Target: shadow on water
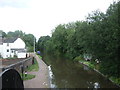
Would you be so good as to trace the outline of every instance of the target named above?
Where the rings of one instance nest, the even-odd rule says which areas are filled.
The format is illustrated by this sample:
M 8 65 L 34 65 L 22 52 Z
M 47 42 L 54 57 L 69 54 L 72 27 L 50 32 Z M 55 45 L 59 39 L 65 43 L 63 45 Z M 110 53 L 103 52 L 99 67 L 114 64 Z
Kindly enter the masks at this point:
M 54 76 L 52 82 L 53 83 L 55 84 L 57 88 L 93 88 L 95 84 L 95 83 L 99 83 L 100 88 L 117 88 L 117 86 L 115 85 L 107 79 L 103 77 L 103 76 L 91 69 L 84 65 L 74 62 L 70 61 L 71 60 L 66 60 L 62 58 L 54 57 L 46 55 L 46 56 L 43 57 L 43 60 L 49 65 L 51 65 L 51 68 Z

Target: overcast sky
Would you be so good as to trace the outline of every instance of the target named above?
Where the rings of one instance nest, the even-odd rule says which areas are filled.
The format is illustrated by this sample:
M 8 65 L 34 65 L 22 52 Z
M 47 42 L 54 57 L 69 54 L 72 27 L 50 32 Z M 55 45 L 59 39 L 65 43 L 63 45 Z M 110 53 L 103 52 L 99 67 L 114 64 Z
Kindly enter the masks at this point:
M 107 11 L 106 10 L 113 1 L 118 1 L 116 0 L 0 0 L 0 30 L 2 30 L 5 32 L 18 30 L 22 30 L 24 32 L 28 34 L 29 33 L 34 34 L 38 39 L 40 36 L 51 35 L 51 30 L 53 30 L 58 24 L 62 24 L 72 22 L 83 20 L 85 19 L 85 15 L 86 16 L 93 11 L 97 10 L 98 9 L 103 12 Z

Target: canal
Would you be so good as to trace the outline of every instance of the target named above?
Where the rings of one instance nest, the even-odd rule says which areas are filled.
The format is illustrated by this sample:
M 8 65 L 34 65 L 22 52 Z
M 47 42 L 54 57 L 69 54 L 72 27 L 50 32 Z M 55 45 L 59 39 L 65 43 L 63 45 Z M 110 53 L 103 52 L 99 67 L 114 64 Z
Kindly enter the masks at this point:
M 91 69 L 86 66 L 79 63 L 68 60 L 62 58 L 58 58 L 46 55 L 46 56 L 43 57 L 43 60 L 49 65 L 51 65 L 52 73 L 53 73 L 52 82 L 52 87 L 55 88 L 93 88 L 96 82 L 97 83 L 98 83 L 101 89 L 102 88 L 119 88 L 110 81 L 98 73 Z

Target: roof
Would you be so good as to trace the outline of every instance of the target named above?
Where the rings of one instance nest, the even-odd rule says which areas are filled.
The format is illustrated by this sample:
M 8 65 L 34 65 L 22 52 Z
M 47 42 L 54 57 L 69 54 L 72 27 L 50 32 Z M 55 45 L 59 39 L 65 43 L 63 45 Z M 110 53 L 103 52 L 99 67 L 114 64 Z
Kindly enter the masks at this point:
M 11 38 L 5 38 L 3 39 L 3 43 L 12 43 L 18 39 L 18 37 L 13 37 Z

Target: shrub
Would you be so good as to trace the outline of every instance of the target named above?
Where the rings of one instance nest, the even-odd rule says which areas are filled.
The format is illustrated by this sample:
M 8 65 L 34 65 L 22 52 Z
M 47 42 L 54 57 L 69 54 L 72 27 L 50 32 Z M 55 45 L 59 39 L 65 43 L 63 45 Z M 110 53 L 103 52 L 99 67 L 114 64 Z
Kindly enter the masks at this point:
M 75 57 L 73 61 L 81 61 L 85 59 L 81 56 L 77 56 L 79 57 Z
M 14 55 L 14 58 L 18 58 L 18 56 L 16 55 Z

